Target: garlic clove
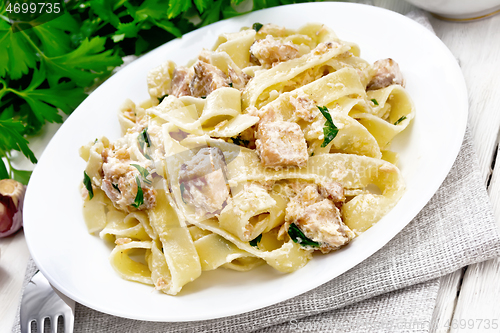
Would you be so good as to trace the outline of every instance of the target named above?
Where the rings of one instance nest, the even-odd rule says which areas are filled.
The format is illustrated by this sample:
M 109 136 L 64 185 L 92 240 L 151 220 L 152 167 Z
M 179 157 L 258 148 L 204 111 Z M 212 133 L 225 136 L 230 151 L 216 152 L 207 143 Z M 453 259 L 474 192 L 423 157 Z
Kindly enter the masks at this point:
M 22 226 L 22 211 L 25 192 L 26 188 L 23 184 L 11 179 L 0 180 L 0 237 L 6 237 L 18 231 Z

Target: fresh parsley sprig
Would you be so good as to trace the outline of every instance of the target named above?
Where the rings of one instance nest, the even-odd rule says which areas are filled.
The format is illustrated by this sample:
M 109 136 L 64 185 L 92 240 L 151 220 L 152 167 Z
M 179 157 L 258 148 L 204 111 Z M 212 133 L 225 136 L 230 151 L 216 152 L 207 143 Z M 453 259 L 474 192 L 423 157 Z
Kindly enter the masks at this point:
M 326 121 L 323 130 L 324 136 L 324 140 L 321 146 L 321 147 L 325 147 L 335 138 L 338 133 L 338 129 L 333 122 L 332 119 L 331 115 L 328 110 L 325 106 L 317 106 L 320 111 L 326 119 Z

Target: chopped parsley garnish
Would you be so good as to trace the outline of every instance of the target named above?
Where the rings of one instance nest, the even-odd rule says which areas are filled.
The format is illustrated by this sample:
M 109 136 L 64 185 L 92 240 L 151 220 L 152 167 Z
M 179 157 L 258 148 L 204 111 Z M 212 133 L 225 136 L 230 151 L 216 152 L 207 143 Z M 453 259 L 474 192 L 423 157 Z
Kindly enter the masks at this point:
M 148 184 L 149 185 L 151 185 L 151 181 L 147 179 L 147 176 L 150 174 L 148 170 L 141 166 L 137 164 L 131 164 L 131 166 L 133 166 L 139 171 L 141 175 L 144 180 L 144 182 Z
M 160 104 L 163 100 L 163 99 L 169 96 L 170 95 L 166 94 L 161 97 L 157 98 Z
M 133 204 L 132 202 L 132 206 L 138 209 L 144 202 L 143 192 L 139 178 L 136 175 L 137 189 L 137 193 L 135 199 Z
M 138 141 L 138 143 L 142 153 L 144 153 L 148 159 L 151 159 L 147 154 L 145 150 L 145 146 L 150 147 L 150 140 L 149 135 L 147 132 L 147 128 L 145 128 L 139 135 L 137 139 Z
M 233 88 L 231 87 L 233 87 L 233 83 L 231 82 L 229 83 L 229 87 Z
M 119 190 L 118 184 L 112 184 L 113 188 L 116 190 L 120 193 L 121 193 L 120 188 Z
M 249 140 L 245 140 L 240 138 L 242 137 L 238 136 L 236 137 L 231 138 L 232 142 L 237 145 L 244 146 L 248 146 L 250 142 Z
M 333 122 L 330 114 L 328 110 L 325 106 L 317 106 L 320 111 L 326 119 L 326 121 L 323 130 L 324 136 L 324 140 L 321 146 L 321 147 L 325 147 L 335 138 L 338 133 L 338 129 Z
M 147 132 L 147 128 L 145 128 L 142 132 L 141 134 L 145 143 L 147 144 L 147 147 L 150 147 L 150 143 L 149 136 Z
M 256 32 L 260 32 L 259 31 L 263 26 L 263 24 L 257 22 L 252 25 L 252 30 L 253 28 Z
M 258 249 L 258 244 L 261 240 L 262 238 L 262 234 L 261 234 L 254 239 L 249 242 L 250 245 L 254 247 L 257 247 Z
M 201 96 L 202 99 L 206 99 L 206 96 Z
M 91 200 L 92 199 L 94 195 L 92 186 L 90 177 L 88 175 L 84 170 L 84 178 L 83 182 L 89 194 L 89 200 Z
M 403 116 L 399 118 L 394 124 L 394 125 L 398 125 L 400 123 L 407 118 L 405 117 L 407 116 Z
M 314 156 L 314 152 L 312 152 L 310 156 L 312 156 L 310 157 Z
M 302 246 L 319 247 L 320 245 L 319 243 L 312 240 L 305 236 L 303 232 L 300 230 L 296 224 L 292 223 L 289 227 L 288 229 L 288 233 L 291 239 L 296 243 Z
M 371 100 L 374 104 L 378 106 L 379 104 L 377 100 L 375 99 L 371 99 Z

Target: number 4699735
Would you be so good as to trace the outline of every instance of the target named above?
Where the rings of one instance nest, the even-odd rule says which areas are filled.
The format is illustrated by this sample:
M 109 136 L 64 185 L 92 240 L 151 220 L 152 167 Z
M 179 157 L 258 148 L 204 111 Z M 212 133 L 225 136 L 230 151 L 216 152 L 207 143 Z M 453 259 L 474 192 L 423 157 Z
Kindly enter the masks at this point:
M 53 13 L 58 14 L 61 10 L 60 3 L 41 2 L 35 3 L 37 2 L 30 2 L 20 3 L 16 2 L 14 3 L 10 2 L 5 10 L 9 13 L 32 13 L 32 14 L 36 13 L 41 14 L 46 13 L 48 14 Z
M 445 328 L 459 329 L 480 330 L 497 330 L 499 327 L 499 320 L 495 318 L 496 319 L 467 319 L 469 320 L 464 319 L 460 319 L 447 320 L 445 324 Z

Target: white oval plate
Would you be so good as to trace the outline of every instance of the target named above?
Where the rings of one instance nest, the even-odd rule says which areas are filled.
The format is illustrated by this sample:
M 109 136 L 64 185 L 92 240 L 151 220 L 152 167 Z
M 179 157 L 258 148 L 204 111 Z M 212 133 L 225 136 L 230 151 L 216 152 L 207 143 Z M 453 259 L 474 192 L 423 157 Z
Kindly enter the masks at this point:
M 414 218 L 436 191 L 449 171 L 459 151 L 465 130 L 467 117 L 467 93 L 463 77 L 455 59 L 446 47 L 435 35 L 415 22 L 399 14 L 372 6 L 344 3 L 313 3 L 287 6 L 269 9 L 214 24 L 193 32 L 159 47 L 126 67 L 110 78 L 89 96 L 66 121 L 50 142 L 32 175 L 25 201 L 24 220 L 25 233 L 30 251 L 36 264 L 52 284 L 63 293 L 86 306 L 112 315 L 148 321 L 189 321 L 210 319 L 238 314 L 271 305 L 308 291 L 340 275 L 361 262 L 383 246 Z M 212 272 L 204 272 L 199 279 L 185 286 L 180 295 L 173 297 L 155 291 L 149 286 L 123 280 L 114 272 L 107 259 L 111 250 L 100 238 L 88 234 L 82 215 L 82 201 L 79 190 L 85 164 L 78 155 L 79 147 L 103 135 L 113 140 L 121 136 L 116 111 L 126 97 L 138 102 L 147 99 L 146 76 L 148 70 L 168 59 L 172 59 L 178 64 L 185 64 L 204 48 L 210 48 L 220 33 L 237 31 L 243 26 L 251 26 L 254 22 L 273 23 L 295 29 L 308 22 L 321 22 L 332 28 L 341 39 L 359 44 L 362 52 L 361 56 L 371 62 L 381 58 L 391 57 L 399 63 L 407 82 L 407 88 L 416 105 L 416 118 L 406 131 L 396 138 L 393 148 L 401 153 L 400 166 L 407 185 L 407 191 L 396 207 L 377 224 L 342 250 L 323 256 L 315 256 L 306 267 L 292 274 L 281 274 L 269 267 L 261 267 L 249 272 L 243 273 L 220 269 Z

